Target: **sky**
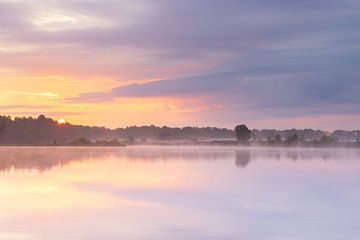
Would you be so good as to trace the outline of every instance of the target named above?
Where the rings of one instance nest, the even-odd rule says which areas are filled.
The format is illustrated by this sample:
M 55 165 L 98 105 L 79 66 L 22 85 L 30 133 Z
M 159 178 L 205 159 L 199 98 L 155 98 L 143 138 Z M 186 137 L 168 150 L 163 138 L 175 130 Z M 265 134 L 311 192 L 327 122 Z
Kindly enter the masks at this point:
M 245 123 L 251 128 L 318 128 L 327 130 L 342 129 L 360 129 L 360 0 L 304 0 L 300 1 L 282 0 L 103 0 L 0 0 L 0 114 L 14 116 L 37 116 L 41 114 L 57 119 L 62 118 L 71 123 L 104 126 L 113 128 L 135 125 L 200 126 L 213 126 L 233 128 L 236 124 Z

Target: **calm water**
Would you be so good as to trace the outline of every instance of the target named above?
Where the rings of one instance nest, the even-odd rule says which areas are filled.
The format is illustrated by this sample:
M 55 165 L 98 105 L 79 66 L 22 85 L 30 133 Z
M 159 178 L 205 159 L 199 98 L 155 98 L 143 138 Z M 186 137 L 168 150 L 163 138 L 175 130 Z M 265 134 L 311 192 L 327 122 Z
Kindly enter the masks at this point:
M 121 148 L 48 148 L 0 147 L 0 240 L 132 240 L 136 239 L 197 240 L 201 239 L 274 240 L 360 240 L 360 150 L 269 149 L 217 147 L 139 147 Z

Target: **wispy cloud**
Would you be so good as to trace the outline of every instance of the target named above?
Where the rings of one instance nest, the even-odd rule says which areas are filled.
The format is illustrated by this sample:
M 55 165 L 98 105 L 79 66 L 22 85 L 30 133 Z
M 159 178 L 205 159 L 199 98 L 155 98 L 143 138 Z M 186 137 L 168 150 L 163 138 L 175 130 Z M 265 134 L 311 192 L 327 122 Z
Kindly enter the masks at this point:
M 5 94 L 19 96 L 23 96 L 33 98 L 55 98 L 59 97 L 59 94 L 52 92 L 31 92 L 21 91 L 9 90 L 5 90 L 7 91 L 3 91 L 3 94 Z
M 1 105 L 0 108 L 1 111 L 7 111 L 17 109 L 45 109 L 54 108 L 57 106 L 51 105 L 38 105 L 30 104 L 32 105 L 18 104 L 10 104 L 6 105 Z

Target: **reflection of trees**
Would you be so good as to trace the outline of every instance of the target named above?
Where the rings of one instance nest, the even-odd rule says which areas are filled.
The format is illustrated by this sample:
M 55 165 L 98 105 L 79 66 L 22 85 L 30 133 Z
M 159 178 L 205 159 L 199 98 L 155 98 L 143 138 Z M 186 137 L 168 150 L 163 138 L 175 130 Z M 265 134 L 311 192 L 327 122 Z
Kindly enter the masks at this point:
M 139 146 L 137 147 L 118 148 L 114 147 L 0 147 L 0 171 L 21 170 L 37 170 L 41 172 L 66 165 L 75 162 L 107 159 L 113 157 L 117 160 L 132 161 L 145 161 L 150 162 L 174 160 L 191 161 L 195 160 L 208 161 L 215 161 L 219 160 L 230 159 L 233 153 L 231 151 L 215 150 L 207 148 L 170 147 L 149 147 Z
M 360 150 L 356 150 L 320 149 L 311 149 L 299 148 L 295 149 L 287 148 L 246 148 L 235 151 L 235 165 L 238 167 L 245 168 L 252 161 L 265 161 L 269 160 L 284 161 L 296 161 L 300 162 L 309 161 L 318 161 L 339 160 L 360 159 Z
M 289 159 L 293 160 L 294 161 L 298 161 L 296 160 L 300 159 L 300 153 L 296 151 L 288 151 L 286 152 L 285 153 L 286 157 Z
M 143 146 L 138 146 L 140 147 L 128 148 L 124 151 L 123 157 L 127 160 L 132 161 L 147 161 L 151 162 L 172 160 L 176 160 L 189 161 L 196 160 L 217 161 L 227 159 L 231 159 L 233 152 L 219 149 L 213 149 L 206 147 L 201 147 L 173 146 L 169 147 L 157 146 L 149 146 L 151 147 Z
M 110 149 L 105 148 L 101 149 L 92 148 L 84 147 L 52 147 L 2 147 L 0 150 L 0 171 L 19 170 L 30 170 L 35 169 L 41 172 L 56 167 L 60 167 L 64 165 L 68 164 L 73 161 L 83 161 L 83 160 L 96 158 L 101 156 L 105 156 L 111 153 Z
M 236 155 L 235 164 L 238 167 L 244 168 L 248 165 L 251 160 L 251 154 L 250 150 L 243 150 L 239 151 L 236 151 L 235 157 Z
M 283 160 L 301 161 L 314 160 L 325 160 L 323 161 L 332 160 L 359 159 L 360 157 L 360 151 L 353 149 L 354 150 L 346 149 L 318 149 L 296 148 L 271 148 L 273 149 L 265 148 L 253 148 L 248 151 L 250 151 L 252 160 L 263 160 L 267 159 L 272 160 L 270 159 Z
M 0 147 L 0 171 L 21 170 L 32 170 L 45 171 L 53 168 L 57 168 L 74 162 L 98 160 L 105 160 L 111 158 L 117 161 L 145 162 L 172 161 L 214 161 L 233 160 L 235 155 L 235 166 L 245 168 L 251 161 L 276 160 L 282 160 L 286 161 L 293 160 L 301 161 L 310 160 L 337 160 L 360 159 L 360 150 L 309 149 L 261 148 L 241 148 L 215 147 L 184 147 L 180 146 L 176 147 L 157 147 L 137 146 L 124 148 L 110 147 Z

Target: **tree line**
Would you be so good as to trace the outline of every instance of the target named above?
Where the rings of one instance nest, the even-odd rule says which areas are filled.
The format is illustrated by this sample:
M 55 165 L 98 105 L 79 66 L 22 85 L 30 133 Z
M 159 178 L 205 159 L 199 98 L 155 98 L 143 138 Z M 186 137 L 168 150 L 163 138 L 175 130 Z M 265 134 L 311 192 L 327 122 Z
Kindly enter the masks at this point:
M 70 143 L 74 145 L 90 145 L 89 141 L 101 144 L 113 143 L 117 140 L 126 142 L 156 140 L 160 141 L 185 140 L 227 139 L 235 138 L 233 130 L 222 128 L 206 127 L 202 128 L 196 127 L 171 128 L 166 126 L 158 127 L 153 125 L 147 126 L 131 126 L 123 128 L 110 129 L 103 127 L 77 125 L 69 124 L 60 124 L 55 120 L 41 115 L 36 118 L 30 117 L 17 117 L 13 119 L 8 116 L 0 116 L 0 144 L 6 145 L 7 144 L 55 144 Z
M 235 135 L 237 139 L 238 143 L 245 144 L 249 144 L 250 142 L 254 145 L 279 146 L 291 146 L 314 147 L 321 147 L 325 146 L 334 147 L 338 146 L 349 147 L 360 147 L 360 130 L 351 131 L 337 130 L 331 133 L 318 130 L 304 129 L 306 130 L 297 130 L 295 129 L 279 131 L 280 130 L 250 130 L 246 125 L 242 124 L 235 127 Z
M 4 145 L 11 144 L 55 144 L 72 143 L 76 145 L 92 142 L 96 142 L 100 145 L 115 144 L 117 140 L 129 143 L 136 141 L 140 142 L 151 141 L 167 142 L 172 141 L 233 141 L 237 138 L 240 142 L 254 142 L 252 143 L 266 142 L 275 144 L 281 142 L 318 141 L 357 142 L 360 138 L 360 130 L 351 131 L 337 130 L 332 132 L 328 132 L 320 130 L 306 129 L 301 130 L 295 129 L 284 130 L 266 129 L 261 130 L 255 129 L 250 130 L 246 125 L 240 125 L 233 129 L 210 127 L 182 127 L 184 128 L 162 126 L 162 127 L 152 125 L 148 126 L 131 126 L 123 128 L 110 129 L 103 127 L 76 125 L 68 123 L 64 124 L 60 124 L 55 120 L 41 115 L 35 118 L 33 117 L 20 117 L 12 118 L 8 116 L 0 116 L 0 144 Z M 245 132 L 245 135 L 238 137 L 238 130 Z

